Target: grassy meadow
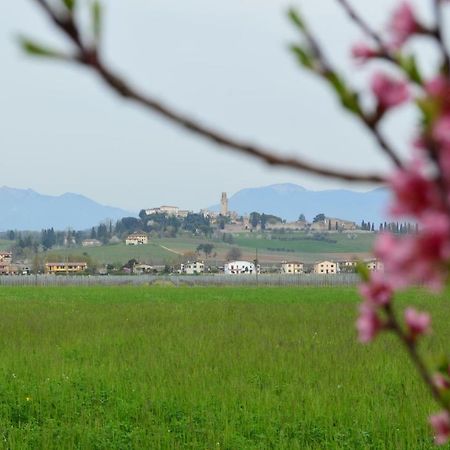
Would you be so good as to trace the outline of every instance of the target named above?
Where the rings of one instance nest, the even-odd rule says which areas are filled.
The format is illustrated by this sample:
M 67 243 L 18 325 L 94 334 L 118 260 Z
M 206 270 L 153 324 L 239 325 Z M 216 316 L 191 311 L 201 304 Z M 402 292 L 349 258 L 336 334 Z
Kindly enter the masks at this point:
M 90 248 L 81 247 L 52 249 L 46 256 L 50 259 L 61 259 L 69 256 L 81 258 L 85 254 L 89 255 L 93 261 L 99 264 L 124 264 L 131 259 L 151 264 L 176 264 L 184 254 L 194 254 L 199 244 L 210 243 L 214 245 L 213 254 L 209 257 L 209 261 L 217 262 L 226 260 L 227 254 L 232 247 L 239 247 L 244 259 L 253 260 L 257 249 L 260 262 L 265 263 L 273 263 L 293 259 L 298 259 L 304 262 L 313 262 L 323 259 L 343 259 L 354 256 L 365 257 L 369 254 L 376 234 L 368 233 L 351 234 L 343 233 L 331 233 L 326 235 L 326 240 L 313 239 L 303 232 L 295 232 L 280 234 L 254 232 L 256 233 L 239 233 L 234 236 L 234 244 L 227 244 L 221 241 L 183 235 L 173 238 L 151 238 L 151 242 L 147 245 L 137 246 L 127 246 L 122 243 Z
M 178 288 L 161 286 L 157 287 L 24 288 L 0 288 L 0 338 L 2 353 L 0 360 L 0 448 L 13 449 L 303 449 L 433 449 L 426 421 L 427 414 L 436 409 L 397 342 L 385 335 L 370 347 L 357 344 L 353 327 L 358 299 L 353 288 Z M 400 299 L 432 310 L 436 333 L 423 344 L 437 353 L 450 342 L 450 304 L 445 296 L 431 298 L 416 290 Z

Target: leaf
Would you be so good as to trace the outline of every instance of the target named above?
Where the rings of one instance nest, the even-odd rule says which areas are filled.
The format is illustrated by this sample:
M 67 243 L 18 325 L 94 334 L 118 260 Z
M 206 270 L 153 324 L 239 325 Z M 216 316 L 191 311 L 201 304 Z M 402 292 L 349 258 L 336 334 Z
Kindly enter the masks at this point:
M 292 8 L 288 10 L 288 16 L 292 23 L 298 28 L 302 31 L 305 31 L 306 27 L 304 22 L 298 11 Z
M 298 45 L 292 45 L 291 47 L 291 51 L 295 54 L 300 64 L 306 68 L 310 69 L 314 69 L 314 59 L 313 55 L 303 48 Z
M 91 9 L 92 21 L 93 31 L 95 38 L 97 41 L 100 39 L 102 26 L 102 6 L 99 0 L 95 0 L 92 2 Z
M 62 1 L 67 9 L 68 11 L 73 12 L 75 8 L 76 4 L 76 0 L 62 0 Z
M 49 48 L 34 41 L 26 37 L 19 37 L 19 44 L 23 51 L 28 54 L 34 56 L 53 58 L 64 58 L 64 56 L 59 52 Z
M 418 84 L 422 84 L 423 80 L 418 67 L 416 59 L 414 55 L 407 55 L 397 54 L 397 60 L 399 64 L 410 80 Z
M 367 266 L 367 265 L 360 261 L 360 262 L 357 263 L 356 270 L 357 272 L 360 276 L 363 281 L 366 282 L 370 281 L 370 272 Z
M 348 110 L 358 115 L 362 113 L 360 104 L 358 94 L 347 87 L 344 80 L 340 77 L 334 72 L 330 72 L 326 74 L 326 77 L 335 91 L 339 97 L 342 105 Z
M 433 99 L 426 97 L 422 97 L 424 98 L 417 99 L 416 103 L 418 107 L 422 113 L 421 121 L 423 126 L 427 129 L 429 129 L 438 117 L 440 112 L 440 108 L 438 103 Z

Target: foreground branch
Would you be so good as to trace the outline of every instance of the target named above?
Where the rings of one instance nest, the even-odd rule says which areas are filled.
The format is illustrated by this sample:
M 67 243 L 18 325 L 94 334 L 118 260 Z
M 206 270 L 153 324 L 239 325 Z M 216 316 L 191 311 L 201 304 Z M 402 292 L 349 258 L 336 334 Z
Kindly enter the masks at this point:
M 207 126 L 187 115 L 182 114 L 141 92 L 103 63 L 96 49 L 87 47 L 82 41 L 78 27 L 74 20 L 73 15 L 69 13 L 61 17 L 51 8 L 45 0 L 34 0 L 46 13 L 55 25 L 61 30 L 77 49 L 77 55 L 72 60 L 94 70 L 107 85 L 115 92 L 124 98 L 131 100 L 150 110 L 159 114 L 174 123 L 217 144 L 228 148 L 234 151 L 260 159 L 270 165 L 285 167 L 322 176 L 348 181 L 378 183 L 384 183 L 385 177 L 379 174 L 364 174 L 324 167 L 298 158 L 281 156 L 273 150 L 241 141 Z

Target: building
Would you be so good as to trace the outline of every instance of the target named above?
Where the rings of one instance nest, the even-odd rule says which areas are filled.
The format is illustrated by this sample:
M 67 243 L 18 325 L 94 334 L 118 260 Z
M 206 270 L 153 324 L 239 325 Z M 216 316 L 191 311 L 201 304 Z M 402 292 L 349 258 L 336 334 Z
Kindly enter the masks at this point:
M 188 262 L 185 264 L 181 264 L 180 271 L 180 273 L 189 275 L 193 275 L 197 274 L 204 273 L 205 269 L 204 263 L 202 262 L 197 261 L 195 262 Z
M 229 275 L 248 274 L 260 274 L 260 265 L 255 266 L 255 264 L 251 262 L 243 261 L 232 261 L 224 264 L 224 273 Z
M 147 234 L 143 233 L 133 233 L 127 237 L 125 241 L 126 245 L 143 245 L 148 244 L 148 238 Z
M 146 264 L 135 264 L 133 268 L 133 273 L 138 274 L 147 274 L 152 273 L 155 271 L 153 266 Z
M 12 253 L 10 252 L 0 252 L 0 274 L 5 274 L 7 275 L 13 273 L 12 262 Z
M 226 192 L 223 192 L 221 198 L 221 215 L 223 216 L 227 216 L 228 214 L 228 200 Z
M 87 268 L 87 263 L 83 262 L 54 262 L 50 263 L 45 263 L 45 272 L 49 274 L 67 274 L 80 273 L 84 272 Z
M 175 206 L 170 206 L 164 205 L 159 208 L 161 213 L 169 215 L 177 216 L 179 211 L 179 208 Z
M 0 252 L 0 263 L 5 264 L 11 264 L 12 262 L 12 253 L 10 252 Z
M 153 208 L 149 208 L 145 210 L 146 215 L 160 214 L 164 214 L 169 215 L 178 216 L 178 215 L 180 211 L 178 207 L 174 206 L 163 205 L 163 206 Z
M 314 273 L 319 274 L 336 274 L 337 272 L 337 263 L 329 261 L 322 261 L 315 264 L 314 265 Z
M 95 239 L 86 239 L 82 241 L 82 247 L 94 247 L 101 246 L 102 244 L 99 240 Z
M 286 274 L 299 274 L 304 272 L 304 267 L 303 263 L 299 262 L 282 262 L 281 267 L 281 273 Z
M 380 261 L 376 259 L 372 260 L 366 261 L 366 265 L 369 270 L 372 271 L 379 271 L 384 269 L 383 263 Z

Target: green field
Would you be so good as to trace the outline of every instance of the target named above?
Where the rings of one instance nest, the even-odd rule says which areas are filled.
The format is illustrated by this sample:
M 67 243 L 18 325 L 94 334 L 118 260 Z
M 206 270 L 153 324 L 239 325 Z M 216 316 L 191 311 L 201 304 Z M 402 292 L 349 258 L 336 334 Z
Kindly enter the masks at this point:
M 357 300 L 354 290 L 349 288 L 219 288 L 117 287 L 107 288 L 0 288 L 2 356 L 0 360 L 0 449 L 198 449 L 433 449 L 425 417 L 436 408 L 395 340 L 386 335 L 368 348 L 357 343 L 353 329 Z M 425 345 L 436 353 L 450 342 L 450 307 L 444 297 L 430 299 L 418 291 L 405 295 L 401 302 L 408 301 L 433 312 L 438 337 L 427 338 Z
M 375 234 L 350 234 L 353 238 L 349 239 L 348 234 L 342 233 L 332 233 L 326 236 L 331 242 L 312 239 L 303 232 L 287 233 L 282 235 L 258 233 L 242 233 L 234 235 L 234 244 L 226 244 L 221 241 L 183 235 L 176 238 L 152 238 L 149 245 L 135 246 L 126 246 L 124 243 L 91 248 L 67 248 L 55 249 L 48 252 L 48 257 L 53 259 L 57 257 L 64 258 L 68 256 L 81 257 L 85 254 L 89 255 L 95 263 L 104 264 L 124 264 L 131 259 L 135 259 L 142 263 L 155 264 L 176 264 L 186 254 L 191 254 L 195 252 L 199 244 L 208 242 L 214 245 L 213 253 L 209 258 L 210 263 L 222 263 L 227 259 L 227 254 L 231 248 L 237 246 L 242 250 L 242 258 L 252 260 L 256 257 L 254 252 L 258 251 L 258 259 L 263 263 L 270 263 L 293 259 L 297 259 L 307 262 L 313 262 L 321 259 L 332 258 L 345 258 L 369 253 L 375 238 Z M 205 258 L 202 253 L 199 258 Z
M 357 234 L 351 233 L 333 233 L 323 236 L 330 241 L 313 239 L 304 233 L 269 234 L 253 233 L 241 233 L 236 240 L 236 244 L 241 247 L 254 248 L 261 250 L 269 250 L 290 251 L 300 253 L 358 253 L 370 251 L 374 241 L 375 234 L 371 233 L 361 233 Z
M 131 259 L 135 259 L 142 263 L 155 264 L 170 264 L 176 262 L 180 256 L 163 248 L 158 244 L 153 242 L 146 245 L 132 246 L 128 246 L 122 243 L 89 248 L 80 247 L 76 248 L 62 248 L 49 251 L 47 257 L 54 260 L 55 256 L 64 258 L 70 255 L 73 257 L 77 256 L 81 257 L 87 254 L 96 262 L 100 264 L 124 264 Z

